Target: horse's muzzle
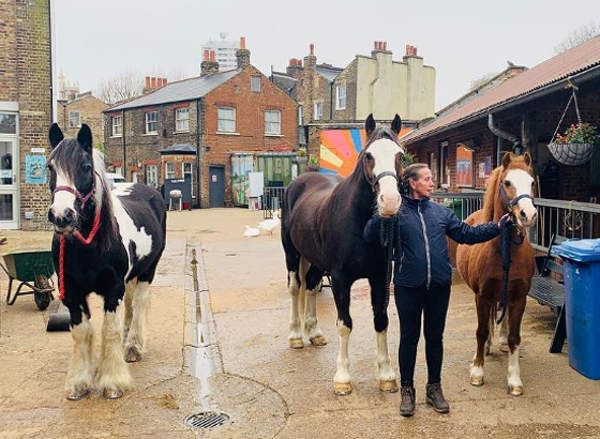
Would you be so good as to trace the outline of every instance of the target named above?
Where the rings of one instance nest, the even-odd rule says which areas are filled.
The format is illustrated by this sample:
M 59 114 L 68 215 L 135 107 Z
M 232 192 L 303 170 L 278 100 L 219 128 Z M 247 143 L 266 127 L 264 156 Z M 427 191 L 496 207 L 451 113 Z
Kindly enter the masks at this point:
M 69 231 L 75 229 L 76 219 L 76 213 L 73 209 L 69 208 L 64 209 L 62 213 L 57 215 L 52 207 L 48 210 L 48 219 L 55 227 L 56 231 L 61 232 Z

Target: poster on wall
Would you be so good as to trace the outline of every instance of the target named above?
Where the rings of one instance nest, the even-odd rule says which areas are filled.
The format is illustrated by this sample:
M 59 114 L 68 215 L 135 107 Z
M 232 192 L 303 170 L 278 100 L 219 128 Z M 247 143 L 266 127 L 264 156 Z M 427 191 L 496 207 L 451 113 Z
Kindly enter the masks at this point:
M 473 186 L 473 176 L 474 172 L 473 165 L 473 150 L 460 145 L 456 150 L 456 184 L 459 186 Z
M 36 155 L 28 154 L 25 158 L 25 182 L 28 184 L 46 184 L 46 156 L 42 155 Z

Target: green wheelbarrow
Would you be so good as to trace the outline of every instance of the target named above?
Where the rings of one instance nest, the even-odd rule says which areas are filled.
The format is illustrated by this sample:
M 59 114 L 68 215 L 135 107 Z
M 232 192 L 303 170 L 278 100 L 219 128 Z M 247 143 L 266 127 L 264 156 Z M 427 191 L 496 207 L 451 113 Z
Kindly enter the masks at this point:
M 3 259 L 4 263 L 0 263 L 0 266 L 8 276 L 9 280 L 6 301 L 8 305 L 13 305 L 18 296 L 33 294 L 35 303 L 39 310 L 45 310 L 53 299 L 54 285 L 51 278 L 55 271 L 52 256 L 52 252 L 47 250 L 40 251 L 31 251 L 15 252 L 3 255 Z M 12 290 L 14 281 L 19 283 L 13 295 Z

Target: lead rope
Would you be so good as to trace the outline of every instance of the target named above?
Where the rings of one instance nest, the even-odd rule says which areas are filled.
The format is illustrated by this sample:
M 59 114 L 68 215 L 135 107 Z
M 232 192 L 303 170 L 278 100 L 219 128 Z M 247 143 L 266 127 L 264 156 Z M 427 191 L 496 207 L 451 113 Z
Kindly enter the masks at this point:
M 390 218 L 384 218 L 381 223 L 380 232 L 380 244 L 385 247 L 387 252 L 386 257 L 386 282 L 385 286 L 386 308 L 388 303 L 392 273 L 392 266 L 394 235 L 394 217 Z
M 504 222 L 501 227 L 501 251 L 502 259 L 503 277 L 502 306 L 502 311 L 500 316 L 496 323 L 496 324 L 500 324 L 503 320 L 505 316 L 508 304 L 508 297 L 509 275 L 511 260 L 512 227 L 512 224 L 508 222 Z
M 64 234 L 61 233 L 59 243 L 59 300 L 64 301 L 65 297 L 65 284 L 64 275 L 66 238 Z M 84 238 L 82 234 L 78 230 L 73 233 L 80 243 L 86 246 L 91 244 L 99 229 L 100 223 L 100 212 L 97 211 L 94 218 L 93 226 L 87 238 Z

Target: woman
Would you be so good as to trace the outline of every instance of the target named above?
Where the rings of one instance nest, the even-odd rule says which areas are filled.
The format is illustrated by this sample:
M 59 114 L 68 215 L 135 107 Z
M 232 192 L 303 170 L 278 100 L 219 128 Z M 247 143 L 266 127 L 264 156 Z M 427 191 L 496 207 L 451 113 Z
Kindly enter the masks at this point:
M 403 171 L 402 184 L 405 193 L 399 213 L 395 218 L 394 239 L 394 282 L 395 300 L 400 322 L 399 362 L 401 379 L 401 396 L 400 415 L 413 416 L 415 408 L 415 392 L 413 379 L 417 350 L 421 329 L 421 316 L 424 315 L 424 329 L 428 375 L 426 390 L 426 402 L 440 413 L 449 413 L 449 406 L 443 395 L 440 376 L 443 356 L 443 334 L 450 295 L 451 273 L 446 235 L 459 243 L 472 244 L 487 241 L 499 235 L 501 224 L 509 219 L 507 214 L 497 224 L 492 222 L 474 227 L 460 221 L 452 211 L 430 200 L 434 185 L 428 164 L 417 163 L 409 166 Z M 364 231 L 365 239 L 372 242 L 379 239 L 381 218 L 376 215 L 368 221 Z

